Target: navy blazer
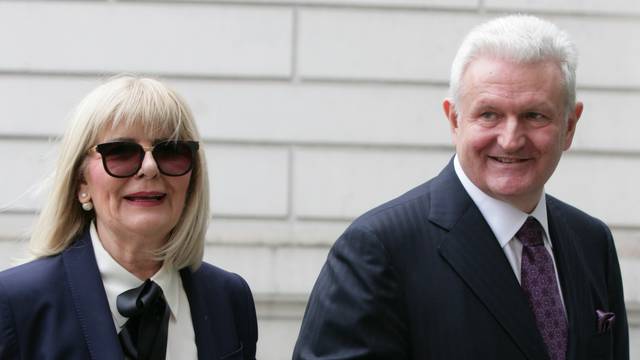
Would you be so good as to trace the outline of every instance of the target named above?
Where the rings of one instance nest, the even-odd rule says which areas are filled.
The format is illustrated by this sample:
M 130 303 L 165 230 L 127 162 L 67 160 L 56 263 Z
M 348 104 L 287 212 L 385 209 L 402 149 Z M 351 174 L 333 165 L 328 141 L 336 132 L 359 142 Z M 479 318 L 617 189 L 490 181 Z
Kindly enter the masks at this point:
M 545 346 L 526 298 L 495 236 L 455 174 L 451 162 L 437 177 L 399 197 L 370 211 L 354 221 L 333 246 L 311 294 L 293 356 L 294 359 L 333 359 L 496 360 L 548 360 Z M 547 195 L 549 229 L 569 323 L 568 360 L 608 359 L 627 360 L 629 356 L 628 329 L 618 260 L 610 231 L 604 223 L 552 197 Z M 596 310 L 614 312 L 617 320 L 609 331 L 598 331 Z
M 88 231 L 59 255 L 40 259 L 0 272 L 0 359 L 88 359 L 102 360 L 124 359 L 96 261 Z M 225 271 L 204 262 L 195 273 L 186 267 L 179 272 L 189 301 L 199 359 L 255 359 L 257 336 L 257 323 L 253 298 L 247 283 L 238 275 Z

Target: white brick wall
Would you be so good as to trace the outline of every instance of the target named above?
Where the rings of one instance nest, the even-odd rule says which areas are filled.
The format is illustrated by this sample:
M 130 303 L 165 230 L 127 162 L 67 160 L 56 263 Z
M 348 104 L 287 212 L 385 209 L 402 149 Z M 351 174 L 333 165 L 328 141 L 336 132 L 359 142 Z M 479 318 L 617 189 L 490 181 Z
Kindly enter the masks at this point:
M 640 211 L 637 211 L 639 196 L 634 190 L 640 178 L 640 158 L 633 156 L 626 156 L 602 154 L 589 154 L 567 153 L 563 158 L 554 176 L 550 181 L 547 188 L 548 192 L 603 220 L 607 223 L 634 227 L 640 224 Z
M 46 193 L 45 182 L 48 175 L 53 170 L 57 155 L 55 144 L 42 140 L 20 139 L 8 139 L 0 142 L 0 167 L 3 171 L 2 180 L 2 191 L 0 191 L 0 208 L 18 211 L 34 211 L 40 208 L 43 198 Z
M 0 62 L 0 69 L 21 71 L 100 72 L 127 71 L 189 75 L 197 74 L 235 76 L 283 77 L 289 75 L 291 55 L 292 10 L 288 8 L 260 8 L 143 3 L 87 2 L 1 2 L 0 7 L 0 22 L 6 31 L 0 32 L 1 47 L 19 50 L 4 52 Z
M 504 12 L 534 12 L 555 22 L 574 36 L 581 54 L 578 73 L 579 97 L 586 103 L 571 152 L 566 155 L 548 186 L 549 192 L 599 217 L 611 225 L 620 253 L 626 293 L 634 326 L 640 326 L 640 287 L 637 280 L 640 269 L 640 194 L 636 189 L 640 174 L 639 110 L 640 86 L 640 4 L 634 0 L 537 0 L 282 0 L 129 1 L 0 1 L 0 170 L 0 270 L 24 256 L 25 241 L 43 199 L 42 182 L 53 166 L 57 143 L 73 105 L 105 78 L 122 71 L 158 75 L 178 90 L 191 105 L 202 133 L 210 171 L 213 218 L 207 238 L 206 260 L 245 276 L 255 293 L 260 320 L 259 358 L 269 360 L 289 359 L 306 299 L 330 246 L 354 216 L 434 176 L 452 155 L 448 125 L 440 107 L 446 92 L 450 62 L 464 34 L 476 24 Z M 632 329 L 632 353 L 640 356 L 640 327 Z
M 451 152 L 428 152 L 424 151 L 353 149 L 346 150 L 338 149 L 314 148 L 298 150 L 295 157 L 294 194 L 294 206 L 296 215 L 304 219 L 350 219 L 383 202 L 395 197 L 435 175 L 444 167 L 451 156 Z
M 210 178 L 212 211 L 214 215 L 232 216 L 267 217 L 274 217 L 285 218 L 288 214 L 289 163 L 288 150 L 282 147 L 234 146 L 218 146 L 208 146 L 206 150 L 208 159 Z
M 301 10 L 299 17 L 299 74 L 304 78 L 368 79 L 402 81 L 447 81 L 451 61 L 462 38 L 471 26 L 479 21 L 479 16 L 459 13 L 445 14 L 403 11 L 325 9 L 317 10 Z
M 574 138 L 573 148 L 601 152 L 615 151 L 636 154 L 640 151 L 640 142 L 635 130 L 638 124 L 633 114 L 640 113 L 640 94 L 636 91 L 618 91 L 614 92 L 603 90 L 588 91 L 584 90 L 578 93 L 578 97 L 584 102 L 585 108 L 582 116 L 578 124 L 578 130 Z
M 640 14 L 640 3 L 635 1 L 623 0 L 610 0 L 606 1 L 592 0 L 565 0 L 561 1 L 549 0 L 538 0 L 534 1 L 526 0 L 484 0 L 486 8 L 514 11 L 534 11 L 557 12 L 584 13 L 627 15 L 636 15 Z
M 610 18 L 566 17 L 554 16 L 549 18 L 571 34 L 578 46 L 580 57 L 577 75 L 579 83 L 583 86 L 633 88 L 637 89 L 640 85 L 640 69 L 637 65 L 640 60 L 640 43 L 634 40 L 640 36 L 640 26 L 638 26 L 638 19 L 630 18 Z
M 172 81 L 173 85 L 184 95 L 192 106 L 196 118 L 202 119 L 200 130 L 205 137 L 223 140 L 288 143 L 353 143 L 404 144 L 448 143 L 446 120 L 442 117 L 441 102 L 447 90 L 443 87 L 387 86 L 364 86 L 355 84 L 311 83 L 292 84 L 288 83 L 270 83 Z M 407 132 L 407 127 L 416 131 Z

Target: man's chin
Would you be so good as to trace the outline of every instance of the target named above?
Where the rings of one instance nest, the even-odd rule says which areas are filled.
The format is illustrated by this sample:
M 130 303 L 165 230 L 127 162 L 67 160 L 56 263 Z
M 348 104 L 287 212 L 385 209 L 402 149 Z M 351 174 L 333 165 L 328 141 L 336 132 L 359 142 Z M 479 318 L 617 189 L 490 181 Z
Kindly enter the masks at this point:
M 516 185 L 511 184 L 507 185 L 490 187 L 490 191 L 489 196 L 508 203 L 524 211 L 532 206 L 534 207 L 538 202 L 543 190 L 542 188 L 538 189 L 532 186 Z

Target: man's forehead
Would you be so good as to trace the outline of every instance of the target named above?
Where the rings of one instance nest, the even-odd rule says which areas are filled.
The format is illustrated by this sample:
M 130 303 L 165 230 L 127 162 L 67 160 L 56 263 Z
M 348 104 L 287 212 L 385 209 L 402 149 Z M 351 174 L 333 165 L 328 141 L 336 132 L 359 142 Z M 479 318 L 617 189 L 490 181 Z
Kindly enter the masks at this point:
M 460 89 L 462 97 L 469 96 L 484 96 L 488 98 L 499 97 L 507 99 L 529 97 L 534 98 L 538 96 L 547 96 L 558 97 L 564 90 L 562 72 L 554 62 L 550 61 L 531 63 L 519 63 L 507 60 L 489 58 L 475 59 L 467 68 L 463 75 Z

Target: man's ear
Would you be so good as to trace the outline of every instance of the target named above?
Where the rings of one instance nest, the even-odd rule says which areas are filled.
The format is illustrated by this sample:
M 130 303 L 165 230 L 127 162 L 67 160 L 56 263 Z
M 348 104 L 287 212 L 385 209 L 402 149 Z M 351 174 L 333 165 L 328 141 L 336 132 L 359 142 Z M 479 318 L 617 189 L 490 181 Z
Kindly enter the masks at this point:
M 457 134 L 459 126 L 458 122 L 459 120 L 458 116 L 458 112 L 452 99 L 446 97 L 443 102 L 443 109 L 446 117 L 447 117 L 451 131 L 453 144 L 455 145 L 456 143 Z
M 573 138 L 575 134 L 577 123 L 580 118 L 582 113 L 584 109 L 584 106 L 582 102 L 577 102 L 574 110 L 568 115 L 567 122 L 565 137 L 564 149 L 565 151 L 569 149 L 572 143 Z

